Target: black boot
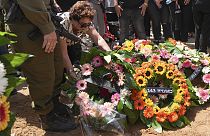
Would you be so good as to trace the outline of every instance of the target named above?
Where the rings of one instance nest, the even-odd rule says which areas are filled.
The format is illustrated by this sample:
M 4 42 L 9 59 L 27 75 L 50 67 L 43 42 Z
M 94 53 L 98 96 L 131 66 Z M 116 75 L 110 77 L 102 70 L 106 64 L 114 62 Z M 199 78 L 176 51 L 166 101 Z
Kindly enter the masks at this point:
M 70 108 L 69 107 L 59 101 L 59 96 L 55 96 L 57 97 L 53 98 L 54 109 L 53 110 L 56 114 L 61 115 L 59 116 L 70 118 L 68 117 L 73 118 L 71 117 Z
M 72 130 L 76 128 L 76 124 L 73 122 L 65 118 L 63 118 L 55 113 L 53 112 L 51 112 L 46 115 L 40 115 L 41 122 L 42 128 L 43 129 L 47 131 L 58 132 L 64 132 Z

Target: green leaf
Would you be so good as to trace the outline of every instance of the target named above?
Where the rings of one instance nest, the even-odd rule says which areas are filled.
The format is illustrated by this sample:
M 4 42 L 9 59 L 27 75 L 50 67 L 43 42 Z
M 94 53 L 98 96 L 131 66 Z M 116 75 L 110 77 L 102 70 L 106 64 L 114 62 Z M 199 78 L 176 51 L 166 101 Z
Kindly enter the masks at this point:
M 127 115 L 128 119 L 128 120 L 131 124 L 135 124 L 138 119 L 138 115 L 139 113 L 137 111 L 131 110 L 128 108 L 126 107 L 128 106 L 124 106 L 123 110 L 126 115 Z
M 162 133 L 162 127 L 155 119 L 152 123 L 152 126 L 155 131 L 159 133 Z
M 22 64 L 30 57 L 31 57 L 33 56 L 28 54 L 22 53 L 17 53 L 13 54 L 5 54 L 0 56 L 5 59 L 6 61 L 7 59 L 7 63 L 8 61 L 10 65 L 11 63 L 11 66 L 15 68 L 20 66 Z
M 111 61 L 111 55 L 106 55 L 108 56 L 104 56 L 105 61 L 108 63 L 112 62 Z
M 5 96 L 9 97 L 10 93 L 12 92 L 14 88 L 24 83 L 26 80 L 25 78 L 20 78 L 11 76 L 7 76 L 8 80 L 8 85 L 5 92 L 4 93 Z
M 133 108 L 131 103 L 129 103 L 131 102 L 127 100 L 126 99 L 125 104 L 128 108 L 132 110 Z
M 167 121 L 163 121 L 165 122 L 160 123 L 163 128 L 168 129 L 172 129 L 172 128 L 169 122 Z
M 186 116 L 183 116 L 179 118 L 187 125 L 191 124 L 190 123 L 190 122 Z
M 177 127 L 181 128 L 185 126 L 185 124 L 180 120 L 178 120 L 175 122 Z
M 112 54 L 118 58 L 116 59 L 120 59 L 118 60 L 122 61 L 124 60 L 124 55 L 119 54 L 117 53 Z
M 120 112 L 121 112 L 123 108 L 123 104 L 122 100 L 120 100 L 117 106 L 117 111 Z

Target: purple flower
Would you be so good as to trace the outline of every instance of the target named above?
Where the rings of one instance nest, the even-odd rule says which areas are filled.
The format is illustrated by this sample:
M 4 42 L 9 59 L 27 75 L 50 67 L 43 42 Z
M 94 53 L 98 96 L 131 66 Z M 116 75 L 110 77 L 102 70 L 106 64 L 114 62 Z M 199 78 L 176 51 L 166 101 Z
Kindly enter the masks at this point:
M 119 73 L 123 72 L 123 67 L 121 65 L 117 64 L 114 65 L 114 71 L 117 73 L 121 72 Z
M 84 80 L 78 80 L 76 84 L 76 86 L 78 89 L 79 90 L 85 90 L 87 87 L 87 82 Z
M 102 58 L 100 56 L 96 56 L 92 59 L 92 63 L 94 67 L 98 67 L 102 66 L 104 62 Z
M 160 50 L 160 56 L 165 59 L 171 58 L 170 57 L 170 55 L 167 50 Z

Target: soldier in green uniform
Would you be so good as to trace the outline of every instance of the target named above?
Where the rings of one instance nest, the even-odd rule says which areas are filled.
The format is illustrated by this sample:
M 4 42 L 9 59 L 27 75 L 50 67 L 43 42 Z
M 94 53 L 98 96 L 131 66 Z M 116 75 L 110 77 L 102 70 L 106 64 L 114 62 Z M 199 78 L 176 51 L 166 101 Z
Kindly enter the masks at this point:
M 51 9 L 51 0 L 16 0 L 20 8 L 20 13 L 23 13 L 21 18 L 19 14 L 13 21 L 7 21 L 8 28 L 8 32 L 9 31 L 17 35 L 16 39 L 17 43 L 14 47 L 16 52 L 27 53 L 35 56 L 31 58 L 24 63 L 21 68 L 27 78 L 27 82 L 29 85 L 29 89 L 30 95 L 32 99 L 32 105 L 35 110 L 39 115 L 41 120 L 43 129 L 51 131 L 66 131 L 76 128 L 75 124 L 68 119 L 60 116 L 55 112 L 55 108 L 53 102 L 53 97 L 58 95 L 60 93 L 58 88 L 61 83 L 63 79 L 63 65 L 60 47 L 57 38 L 55 31 L 55 27 L 51 20 L 49 12 Z M 8 2 L 12 0 L 3 0 L 6 4 L 4 6 L 8 14 L 10 12 L 8 7 L 11 7 L 11 3 Z M 39 29 L 40 33 L 34 31 Z

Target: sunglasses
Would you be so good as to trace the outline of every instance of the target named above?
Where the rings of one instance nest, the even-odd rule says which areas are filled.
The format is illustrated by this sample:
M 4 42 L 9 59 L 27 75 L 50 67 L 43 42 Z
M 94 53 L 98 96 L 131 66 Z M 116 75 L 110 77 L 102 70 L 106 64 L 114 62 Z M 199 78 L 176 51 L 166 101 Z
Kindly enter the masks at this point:
M 88 23 L 79 23 L 81 27 L 81 28 L 85 28 L 91 26 L 92 24 L 92 22 Z

